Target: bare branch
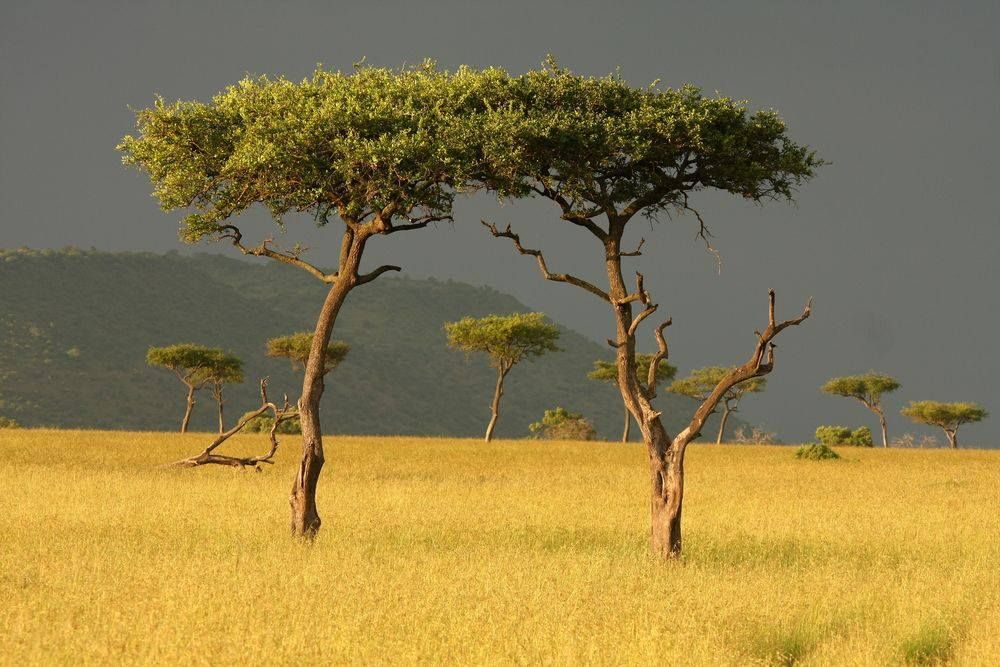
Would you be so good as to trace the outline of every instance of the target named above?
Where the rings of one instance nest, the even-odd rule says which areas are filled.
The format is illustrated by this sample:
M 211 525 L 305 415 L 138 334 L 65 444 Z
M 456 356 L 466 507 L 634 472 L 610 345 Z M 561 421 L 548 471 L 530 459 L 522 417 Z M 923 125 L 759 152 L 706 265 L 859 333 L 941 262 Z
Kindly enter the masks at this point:
M 630 257 L 641 256 L 641 251 L 643 244 L 644 246 L 645 239 L 641 238 L 639 243 L 637 247 L 634 251 L 628 252 L 622 252 L 618 254 L 623 257 Z
M 383 265 L 366 274 L 359 274 L 355 283 L 357 285 L 363 285 L 374 280 L 384 273 L 391 271 L 401 271 L 401 267 L 393 265 Z
M 712 244 L 710 240 L 713 236 L 706 224 L 699 211 L 689 205 L 686 191 L 683 195 L 683 204 L 681 208 L 694 214 L 699 224 L 699 229 L 696 234 L 696 238 L 700 238 L 704 242 L 707 251 L 713 255 L 715 259 L 718 273 L 721 274 L 722 268 L 722 258 L 721 254 Z
M 283 407 L 279 408 L 268 400 L 266 389 L 268 380 L 265 378 L 260 381 L 261 406 L 256 410 L 243 416 L 234 427 L 224 433 L 218 435 L 200 454 L 168 464 L 162 467 L 194 467 L 213 464 L 237 467 L 257 467 L 261 464 L 273 464 L 273 459 L 278 447 L 278 441 L 276 437 L 276 429 L 282 422 L 298 416 L 297 410 L 293 409 L 285 396 Z M 273 413 L 274 419 L 269 435 L 271 446 L 269 451 L 263 455 L 243 457 L 215 454 L 214 451 L 227 440 L 244 429 L 249 422 L 267 412 L 269 410 Z
M 325 283 L 334 283 L 338 277 L 338 273 L 327 273 L 310 263 L 303 260 L 295 253 L 287 253 L 269 248 L 268 244 L 273 242 L 273 239 L 264 239 L 258 246 L 250 247 L 243 244 L 241 231 L 235 225 L 224 225 L 220 228 L 224 231 L 219 238 L 230 239 L 232 245 L 239 249 L 242 254 L 246 255 L 266 257 L 303 269 Z
M 709 415 L 715 411 L 718 404 L 734 386 L 752 378 L 766 375 L 773 370 L 775 345 L 772 340 L 787 327 L 799 325 L 811 315 L 812 301 L 811 296 L 802 312 L 798 317 L 779 322 L 775 319 L 775 290 L 769 290 L 768 299 L 768 325 L 763 332 L 755 332 L 758 339 L 754 350 L 749 359 L 742 365 L 736 367 L 723 378 L 705 399 L 696 411 L 688 426 L 676 437 L 684 446 L 700 434 L 700 431 Z
M 643 320 L 654 313 L 658 308 L 658 304 L 650 304 L 652 303 L 646 305 L 645 309 L 638 314 L 633 320 L 628 330 L 628 338 L 634 337 L 636 331 Z
M 523 255 L 530 255 L 536 258 L 541 272 L 545 279 L 557 282 L 563 282 L 577 286 L 597 296 L 606 302 L 611 303 L 611 298 L 606 292 L 589 282 L 569 274 L 559 273 L 551 273 L 548 269 L 544 257 L 540 251 L 523 247 L 520 242 L 519 235 L 512 232 L 509 224 L 504 231 L 498 230 L 497 226 L 482 219 L 482 224 L 488 229 L 495 238 L 503 237 L 511 239 L 517 251 Z
M 654 354 L 649 367 L 647 378 L 646 394 L 648 399 L 656 398 L 657 372 L 660 364 L 663 360 L 668 358 L 668 346 L 665 338 L 663 334 L 663 330 L 672 324 L 672 318 L 668 318 L 653 331 L 658 344 L 658 351 Z

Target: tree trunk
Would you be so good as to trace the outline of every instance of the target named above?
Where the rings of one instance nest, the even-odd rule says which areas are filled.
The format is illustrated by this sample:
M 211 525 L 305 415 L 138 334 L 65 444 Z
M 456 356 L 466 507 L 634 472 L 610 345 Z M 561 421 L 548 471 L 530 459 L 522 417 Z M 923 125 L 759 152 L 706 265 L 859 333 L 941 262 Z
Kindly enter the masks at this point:
M 620 233 L 609 236 L 606 242 L 606 268 L 609 281 L 609 293 L 616 321 L 616 365 L 618 373 L 617 382 L 626 408 L 636 420 L 647 448 L 650 470 L 651 547 L 654 554 L 667 558 L 678 557 L 681 551 L 681 514 L 683 494 L 683 470 L 684 442 L 672 440 L 663 426 L 659 412 L 653 408 L 640 386 L 643 381 L 636 372 L 632 305 L 624 299 L 628 293 L 621 271 L 620 248 Z
M 622 438 L 622 443 L 627 443 L 629 440 L 632 417 L 627 407 L 624 410 L 624 426 Z
M 953 449 L 957 449 L 958 447 L 957 430 L 943 429 L 946 435 L 949 443 L 949 447 Z
M 503 383 L 507 371 L 502 366 L 498 371 L 498 377 L 491 406 L 491 418 L 487 427 L 485 438 L 486 443 L 491 442 L 493 434 L 499 415 L 500 401 L 503 394 Z
M 194 395 L 195 389 L 193 385 L 188 385 L 187 402 L 185 412 L 182 421 L 180 432 L 183 434 L 187 432 L 192 411 L 195 404 Z
M 883 448 L 888 448 L 887 424 L 883 411 L 878 411 L 877 413 L 879 418 L 882 438 Z
M 351 289 L 355 286 L 358 276 L 358 268 L 367 236 L 347 229 L 344 236 L 337 277 L 327 295 L 317 321 L 309 357 L 305 369 L 302 393 L 298 403 L 302 435 L 302 456 L 290 496 L 292 535 L 312 540 L 320 529 L 321 521 L 316 505 L 316 491 L 319 477 L 325 460 L 324 456 L 320 418 L 320 401 L 324 391 L 325 352 L 330 341 L 338 313 Z
M 722 417 L 721 416 L 719 431 L 718 431 L 716 444 L 720 445 L 724 436 L 724 432 L 727 421 L 730 414 L 732 410 L 728 405 L 724 406 Z
M 678 443 L 670 440 L 657 418 L 642 429 L 650 449 L 650 466 L 651 546 L 654 554 L 667 558 L 680 556 L 682 546 L 681 527 L 683 492 L 683 447 Z
M 224 420 L 224 403 L 223 390 L 222 386 L 215 387 L 213 392 L 218 406 L 218 429 L 219 434 L 225 433 Z

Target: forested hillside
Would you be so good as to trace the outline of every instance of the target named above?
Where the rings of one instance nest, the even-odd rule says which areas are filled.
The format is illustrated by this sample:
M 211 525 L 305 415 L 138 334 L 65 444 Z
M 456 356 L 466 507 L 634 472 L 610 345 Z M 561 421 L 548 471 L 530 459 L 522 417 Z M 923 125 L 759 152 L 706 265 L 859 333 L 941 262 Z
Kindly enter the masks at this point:
M 136 429 L 177 429 L 183 411 L 184 389 L 171 373 L 145 366 L 147 347 L 185 341 L 226 348 L 245 360 L 247 383 L 227 389 L 230 419 L 257 405 L 256 378 L 269 376 L 273 394 L 297 398 L 301 378 L 285 361 L 264 357 L 264 342 L 271 336 L 311 329 L 326 287 L 294 268 L 207 255 L 57 251 L 0 250 L 0 414 L 30 426 Z M 352 345 L 347 360 L 330 375 L 323 403 L 325 429 L 332 433 L 478 436 L 485 428 L 494 378 L 483 357 L 469 357 L 446 347 L 442 323 L 464 316 L 527 310 L 520 302 L 495 290 L 453 282 L 385 277 L 352 293 L 338 321 L 337 337 Z M 499 437 L 526 437 L 529 423 L 540 419 L 545 409 L 560 405 L 588 416 L 604 438 L 618 437 L 622 423 L 621 402 L 614 387 L 585 378 L 595 358 L 610 358 L 610 349 L 564 328 L 559 351 L 516 367 L 508 377 L 504 410 L 497 431 Z M 214 428 L 214 404 L 207 390 L 199 393 L 191 427 L 206 430 Z M 693 409 L 692 401 L 664 393 L 658 400 L 673 427 Z

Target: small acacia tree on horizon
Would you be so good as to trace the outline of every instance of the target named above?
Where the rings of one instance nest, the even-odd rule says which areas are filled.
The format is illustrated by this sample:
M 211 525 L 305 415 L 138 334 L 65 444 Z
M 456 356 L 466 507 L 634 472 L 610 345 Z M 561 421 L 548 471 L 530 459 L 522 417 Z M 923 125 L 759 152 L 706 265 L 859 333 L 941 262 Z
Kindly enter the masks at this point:
M 217 403 L 218 413 L 218 432 L 221 434 L 225 432 L 224 408 L 224 385 L 229 384 L 240 384 L 245 380 L 242 361 L 234 355 L 217 349 L 213 354 L 209 367 L 205 370 L 206 378 L 206 383 Z
M 617 387 L 618 376 L 616 363 L 604 360 L 596 360 L 592 371 L 587 374 L 589 379 L 607 382 Z M 672 365 L 665 359 L 661 359 L 656 372 L 657 382 L 665 382 L 673 379 L 678 369 Z M 635 354 L 636 372 L 639 377 L 648 377 L 649 367 L 654 355 L 653 354 Z M 621 441 L 625 444 L 629 441 L 632 417 L 626 404 L 624 408 L 624 423 Z
M 488 105 L 485 93 L 494 74 L 462 68 L 453 73 L 440 71 L 429 61 L 418 67 L 395 70 L 358 65 L 348 74 L 318 68 L 311 77 L 296 83 L 283 78 L 249 77 L 219 93 L 209 102 L 157 102 L 136 113 L 136 135 L 126 136 L 119 146 L 124 163 L 147 172 L 162 209 L 193 211 L 182 220 L 181 238 L 190 244 L 205 240 L 228 242 L 243 254 L 274 260 L 303 270 L 330 287 L 316 321 L 298 409 L 302 430 L 302 453 L 290 495 L 292 535 L 311 538 L 321 529 L 315 493 L 325 459 L 319 405 L 324 390 L 325 356 L 340 309 L 353 289 L 401 267 L 386 264 L 365 272 L 360 268 L 366 244 L 375 237 L 421 229 L 436 221 L 451 220 L 454 196 L 480 169 L 477 113 Z M 281 248 L 269 237 L 248 243 L 236 217 L 257 206 L 271 214 L 282 232 L 288 217 L 302 214 L 322 228 L 339 219 L 340 236 L 337 266 L 331 271 L 306 260 L 301 245 Z
M 286 335 L 268 339 L 266 343 L 266 355 L 273 358 L 284 358 L 289 359 L 293 370 L 305 370 L 312 347 L 313 333 L 309 332 L 300 332 L 293 334 Z M 332 339 L 327 346 L 324 356 L 324 362 L 323 375 L 327 374 L 337 367 L 346 357 L 350 349 L 349 343 Z
M 774 291 L 769 291 L 766 327 L 756 333 L 756 344 L 748 360 L 723 377 L 680 432 L 670 437 L 652 400 L 656 394 L 656 369 L 669 352 L 663 332 L 671 320 L 665 320 L 653 329 L 658 346 L 648 377 L 638 377 L 635 360 L 637 330 L 658 308 L 638 271 L 634 291 L 627 288 L 621 260 L 641 255 L 642 240 L 631 251 L 624 246 L 626 228 L 633 221 L 673 212 L 691 212 L 706 243 L 709 235 L 701 215 L 690 205 L 690 195 L 704 189 L 718 190 L 755 202 L 791 199 L 796 186 L 812 177 L 821 161 L 807 148 L 790 140 L 784 123 L 774 111 L 749 112 L 747 103 L 723 97 L 706 97 L 695 87 L 664 89 L 655 84 L 634 89 L 619 76 L 592 78 L 575 75 L 549 61 L 539 70 L 508 79 L 509 101 L 490 108 L 480 140 L 490 167 L 483 179 L 501 197 L 539 196 L 552 201 L 566 226 L 589 235 L 599 244 L 606 288 L 578 276 L 551 271 L 541 250 L 524 246 L 517 233 L 484 221 L 493 236 L 509 239 L 519 253 L 535 257 L 543 278 L 584 289 L 610 308 L 617 333 L 608 343 L 615 349 L 619 391 L 636 420 L 648 450 L 652 550 L 666 557 L 680 554 L 685 451 L 730 387 L 771 372 L 774 366 L 774 338 L 788 327 L 800 324 L 811 314 L 810 303 L 796 318 L 780 321 L 776 319 Z
M 459 321 L 445 324 L 448 345 L 467 353 L 482 352 L 488 354 L 490 366 L 497 371 L 497 379 L 491 405 L 491 415 L 484 438 L 485 442 L 490 443 L 499 417 L 501 399 L 504 393 L 504 380 L 514 365 L 526 359 L 540 356 L 548 352 L 558 350 L 555 343 L 559 337 L 559 330 L 555 325 L 545 321 L 543 313 L 516 313 L 509 315 L 491 315 L 481 318 L 466 317 Z
M 892 392 L 900 388 L 900 382 L 893 377 L 873 371 L 864 374 L 833 378 L 828 381 L 821 387 L 822 391 L 831 394 L 856 399 L 879 418 L 882 440 L 883 448 L 889 447 L 887 424 L 882 403 L 883 394 Z
M 924 401 L 911 401 L 909 405 L 902 409 L 901 413 L 917 423 L 935 426 L 942 428 L 952 449 L 958 449 L 958 442 L 957 433 L 961 425 L 968 423 L 976 423 L 988 417 L 989 413 L 981 406 L 972 402 L 959 402 L 949 403 L 926 400 Z
M 687 377 L 675 380 L 672 384 L 667 387 L 667 391 L 692 398 L 704 402 L 723 379 L 733 371 L 733 367 L 709 366 L 693 370 Z M 721 444 L 728 419 L 731 413 L 738 411 L 740 402 L 746 394 L 762 392 L 766 387 L 766 377 L 754 377 L 729 387 L 723 394 L 721 400 L 723 408 L 716 440 L 716 444 Z
M 220 349 L 191 343 L 182 343 L 163 347 L 149 347 L 146 357 L 147 364 L 167 369 L 173 372 L 187 389 L 186 406 L 179 431 L 186 434 L 195 402 L 194 394 L 210 381 L 213 366 L 224 352 Z

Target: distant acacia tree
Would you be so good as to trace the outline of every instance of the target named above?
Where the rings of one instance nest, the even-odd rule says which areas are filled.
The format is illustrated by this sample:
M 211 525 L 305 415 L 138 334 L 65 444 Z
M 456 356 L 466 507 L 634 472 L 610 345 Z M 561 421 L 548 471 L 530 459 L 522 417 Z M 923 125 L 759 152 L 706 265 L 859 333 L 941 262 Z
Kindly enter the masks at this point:
M 935 401 L 912 401 L 909 405 L 902 409 L 901 413 L 915 422 L 923 424 L 937 426 L 943 429 L 951 448 L 958 448 L 958 442 L 957 433 L 960 426 L 967 423 L 973 423 L 981 421 L 988 416 L 988 412 L 980 405 L 970 402 L 963 402 L 947 403 Z
M 500 414 L 500 404 L 504 391 L 504 380 L 514 365 L 527 358 L 536 357 L 548 352 L 557 350 L 556 343 L 560 333 L 556 326 L 546 321 L 543 313 L 519 313 L 508 315 L 492 315 L 481 318 L 468 317 L 445 325 L 448 343 L 452 347 L 468 352 L 483 352 L 488 355 L 490 366 L 497 371 L 497 379 L 491 407 L 491 416 L 485 435 L 485 441 L 490 442 Z
M 266 354 L 270 357 L 290 359 L 293 369 L 305 370 L 312 347 L 313 334 L 309 332 L 302 332 L 269 339 L 266 344 Z M 350 348 L 346 342 L 340 341 L 330 341 L 326 348 L 324 356 L 324 366 L 322 372 L 326 375 L 340 364 L 346 357 Z
M 877 415 L 880 423 L 883 447 L 888 447 L 889 443 L 886 419 L 881 402 L 883 394 L 892 392 L 900 388 L 901 382 L 890 376 L 871 371 L 865 374 L 833 378 L 822 386 L 821 390 L 827 393 L 856 399 L 871 411 Z
M 588 375 L 589 379 L 608 382 L 617 387 L 618 378 L 617 365 L 614 361 L 596 360 L 592 371 Z M 656 372 L 657 382 L 666 382 L 673 379 L 678 369 L 672 365 L 665 359 L 661 359 Z M 649 367 L 654 355 L 650 354 L 635 354 L 636 372 L 639 377 L 648 377 Z M 622 441 L 628 443 L 632 417 L 626 405 L 624 411 L 624 423 Z
M 451 220 L 453 199 L 480 169 L 481 112 L 489 106 L 491 71 L 442 72 L 428 61 L 421 66 L 396 70 L 359 65 L 347 73 L 317 69 L 312 76 L 297 83 L 284 78 L 248 77 L 218 94 L 208 103 L 160 100 L 136 113 L 136 135 L 125 137 L 119 146 L 124 163 L 147 172 L 163 209 L 189 211 L 182 224 L 181 238 L 190 244 L 206 240 L 229 242 L 242 254 L 270 259 L 300 268 L 329 287 L 318 316 L 299 400 L 303 452 L 290 495 L 292 534 L 312 538 L 322 525 L 316 505 L 316 490 L 324 461 L 319 405 L 324 389 L 325 355 L 339 312 L 351 291 L 401 267 L 386 264 L 365 272 L 360 267 L 367 243 L 376 237 L 425 228 L 436 221 Z M 305 214 L 322 228 L 339 218 L 339 250 L 336 269 L 325 269 L 306 260 L 301 244 L 281 248 L 268 236 L 253 242 L 245 238 L 237 216 L 254 206 L 267 210 L 284 231 L 287 216 Z
M 224 386 L 228 384 L 241 384 L 244 380 L 243 362 L 236 356 L 216 349 L 209 366 L 206 370 L 206 383 L 218 405 L 218 429 L 220 434 L 225 432 L 224 413 L 224 399 L 223 394 Z
M 213 366 L 224 352 L 220 349 L 189 343 L 184 343 L 161 347 L 150 347 L 147 352 L 146 360 L 149 365 L 165 368 L 174 372 L 187 390 L 186 406 L 180 429 L 181 434 L 187 432 L 192 411 L 195 404 L 194 394 L 210 381 Z
M 733 371 L 733 367 L 711 366 L 693 370 L 688 377 L 676 380 L 666 389 L 671 392 L 704 401 L 708 398 L 721 381 Z M 766 386 L 766 377 L 755 377 L 731 386 L 722 394 L 721 399 L 723 410 L 717 435 L 716 444 L 721 444 L 727 422 L 731 413 L 738 411 L 740 402 L 747 393 L 758 393 L 764 390 Z

